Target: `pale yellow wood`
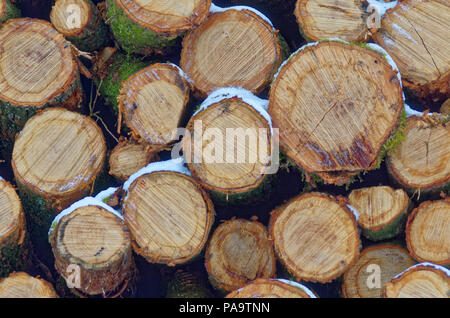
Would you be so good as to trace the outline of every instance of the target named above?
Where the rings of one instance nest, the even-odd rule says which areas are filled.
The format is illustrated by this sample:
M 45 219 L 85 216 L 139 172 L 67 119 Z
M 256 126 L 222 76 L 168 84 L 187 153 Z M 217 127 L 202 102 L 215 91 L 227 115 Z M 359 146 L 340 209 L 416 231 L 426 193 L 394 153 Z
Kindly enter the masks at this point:
M 412 212 L 408 220 L 406 231 L 406 241 L 409 249 L 413 257 L 420 261 L 446 265 L 450 265 L 450 202 L 446 200 L 440 200 L 436 201 L 427 201 L 423 203 Z
M 20 199 L 12 185 L 8 182 L 0 179 L 0 247 L 4 240 L 8 239 L 8 244 L 12 235 L 15 239 L 16 243 L 22 243 L 18 241 L 20 238 L 20 234 L 23 234 L 24 230 L 24 217 L 21 203 Z
M 288 156 L 309 172 L 329 174 L 327 182 L 334 183 L 333 177 L 336 173 L 356 172 L 362 170 L 371 170 L 377 165 L 380 148 L 387 139 L 396 125 L 403 109 L 402 88 L 395 71 L 378 53 L 355 45 L 344 44 L 339 42 L 323 42 L 306 48 L 292 56 L 281 70 L 271 88 L 269 110 L 275 126 L 280 129 L 280 144 Z
M 232 292 L 225 297 L 228 298 L 312 298 L 305 291 L 301 289 L 280 281 L 273 279 L 266 279 L 260 278 L 237 290 Z
M 370 231 L 376 231 L 381 229 L 395 220 L 400 214 L 405 213 L 408 207 L 409 201 L 408 195 L 401 189 L 395 190 L 388 186 L 377 186 L 366 188 L 356 189 L 351 192 L 349 196 L 349 202 L 360 214 L 358 221 L 358 225 L 363 228 Z
M 356 260 L 359 254 L 360 240 L 355 218 L 345 205 L 338 203 L 333 197 L 318 193 L 307 193 L 291 200 L 273 211 L 270 223 L 270 235 L 274 242 L 275 250 L 279 259 L 286 267 L 288 271 L 298 279 L 324 283 L 329 282 L 343 274 Z
M 409 255 L 407 250 L 390 244 L 383 244 L 370 247 L 362 251 L 356 263 L 345 273 L 342 286 L 342 291 L 345 298 L 378 298 L 382 297 L 382 287 L 391 280 L 394 276 L 415 264 L 415 262 Z M 379 283 L 379 287 L 375 284 Z
M 0 298 L 56 298 L 57 296 L 51 284 L 42 279 L 33 277 L 23 272 L 16 273 L 12 273 L 9 277 L 4 278 L 0 280 Z
M 310 40 L 317 41 L 321 39 L 338 38 L 350 42 L 360 42 L 367 39 L 368 35 L 367 18 L 369 15 L 363 8 L 361 0 L 298 0 L 295 9 L 295 14 L 303 32 Z
M 66 36 L 75 36 L 81 34 L 83 30 L 85 30 L 89 22 L 89 18 L 91 17 L 91 9 L 88 1 L 84 0 L 57 0 L 51 10 L 50 17 L 52 23 L 56 30 Z
M 74 77 L 79 73 L 69 44 L 61 34 L 57 32 L 48 21 L 26 18 L 24 19 L 11 19 L 0 28 L 0 41 L 2 45 L 0 52 L 0 99 L 15 105 L 42 106 L 51 101 L 66 90 L 73 81 Z
M 437 269 L 423 266 L 419 266 L 409 270 L 397 278 L 386 284 L 384 292 L 384 296 L 388 298 L 449 298 L 450 290 L 450 277 L 442 271 Z
M 207 20 L 185 37 L 180 62 L 182 68 L 194 82 L 195 87 L 202 96 L 206 96 L 214 90 L 221 87 L 234 86 L 242 87 L 258 94 L 269 84 L 282 61 L 281 50 L 277 34 L 267 22 L 253 12 L 246 10 L 228 10 L 226 11 L 212 14 Z
M 135 250 L 152 262 L 173 265 L 184 263 L 196 256 L 203 248 L 208 237 L 214 218 L 214 211 L 210 200 L 207 195 L 195 182 L 191 177 L 179 173 L 167 172 L 155 172 L 141 176 L 132 183 L 123 204 L 125 222 L 131 231 Z
M 233 219 L 224 222 L 214 231 L 206 251 L 205 258 L 206 269 L 210 280 L 215 287 L 227 291 L 231 291 L 244 286 L 251 281 L 260 278 L 267 278 L 274 277 L 276 269 L 276 263 L 273 248 L 273 244 L 269 239 L 268 233 L 266 229 L 261 223 L 242 219 Z
M 34 116 L 29 120 L 16 140 L 12 158 L 12 165 L 16 179 L 37 193 L 47 196 L 67 197 L 76 194 L 93 183 L 102 168 L 106 154 L 106 147 L 104 138 L 101 130 L 91 118 L 60 108 L 49 108 Z

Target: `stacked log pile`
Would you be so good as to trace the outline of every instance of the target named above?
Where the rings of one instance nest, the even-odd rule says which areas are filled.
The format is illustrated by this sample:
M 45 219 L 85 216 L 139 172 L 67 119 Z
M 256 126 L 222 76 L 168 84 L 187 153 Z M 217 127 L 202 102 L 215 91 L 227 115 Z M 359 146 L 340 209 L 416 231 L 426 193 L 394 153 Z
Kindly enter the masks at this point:
M 450 3 L 445 0 L 402 0 L 398 2 L 302 0 L 184 0 L 54 0 L 38 16 L 31 14 L 30 3 L 0 0 L 0 297 L 114 297 L 157 296 L 171 298 L 247 298 L 262 297 L 301 298 L 334 297 L 357 298 L 448 297 L 450 293 L 450 114 Z

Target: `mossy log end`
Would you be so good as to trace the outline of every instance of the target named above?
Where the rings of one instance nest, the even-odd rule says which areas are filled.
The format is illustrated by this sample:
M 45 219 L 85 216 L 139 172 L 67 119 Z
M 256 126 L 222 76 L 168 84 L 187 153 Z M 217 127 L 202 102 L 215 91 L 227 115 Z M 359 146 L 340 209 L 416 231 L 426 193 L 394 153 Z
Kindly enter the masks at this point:
M 114 291 L 121 285 L 127 282 L 134 274 L 134 266 L 130 236 L 129 232 L 122 220 L 117 216 L 101 207 L 95 206 L 84 206 L 61 218 L 55 230 L 51 244 L 55 258 L 55 267 L 59 274 L 67 279 L 67 276 L 73 274 L 71 266 L 75 265 L 79 267 L 79 286 L 72 287 L 88 295 L 108 294 Z
M 21 15 L 21 11 L 9 0 L 0 0 L 0 24 L 10 19 L 19 18 Z
M 30 236 L 36 248 L 41 248 L 51 253 L 47 238 L 47 233 L 56 214 L 74 202 L 90 194 L 97 178 L 103 167 L 106 154 L 106 144 L 101 130 L 91 118 L 60 108 L 49 108 L 32 117 L 18 136 L 15 143 L 11 163 L 30 230 Z
M 387 298 L 448 298 L 450 293 L 450 275 L 448 269 L 447 269 L 422 263 L 411 267 L 387 283 L 383 289 L 383 296 Z
M 211 284 L 220 291 L 227 293 L 244 286 L 250 282 L 258 278 L 270 278 L 275 276 L 276 270 L 276 262 L 273 248 L 273 244 L 269 237 L 267 230 L 261 223 L 242 219 L 233 219 L 221 223 L 214 232 L 211 238 L 205 254 L 205 264 Z
M 270 190 L 272 175 L 266 174 L 266 169 L 271 168 L 272 134 L 270 124 L 256 109 L 238 97 L 233 97 L 221 100 L 201 110 L 192 117 L 187 125 L 187 129 L 190 133 L 191 138 L 184 140 L 183 149 L 189 169 L 196 180 L 206 189 L 210 192 L 215 203 L 226 204 L 243 204 L 255 202 L 265 197 Z M 212 137 L 208 135 L 210 131 L 220 131 L 224 139 L 214 137 L 214 142 L 208 142 Z M 237 127 L 232 136 L 230 129 Z M 200 121 L 202 127 L 201 131 L 197 128 Z M 204 140 L 201 144 L 197 140 Z M 214 152 L 210 149 L 214 145 Z M 253 131 L 256 135 L 250 135 Z M 229 144 L 233 145 L 232 150 Z
M 392 280 L 395 275 L 412 266 L 416 263 L 411 257 L 406 249 L 390 244 L 383 244 L 370 247 L 362 251 L 357 261 L 344 275 L 342 287 L 342 293 L 345 298 L 382 298 L 382 288 L 387 283 Z M 379 277 L 374 278 L 378 273 Z
M 205 97 L 217 88 L 231 86 L 241 87 L 251 91 L 256 94 L 260 93 L 270 84 L 282 61 L 283 54 L 277 31 L 268 22 L 252 11 L 244 9 L 240 10 L 229 9 L 224 11 L 211 14 L 206 21 L 197 28 L 187 34 L 183 41 L 180 64 L 183 70 L 193 80 L 197 95 Z
M 213 298 L 213 295 L 206 281 L 203 280 L 197 273 L 179 269 L 172 274 L 170 279 L 168 283 L 167 289 L 166 298 Z
M 21 201 L 14 188 L 10 183 L 0 178 L 0 278 L 7 276 L 10 272 L 26 270 L 27 265 L 29 264 L 28 251 L 26 244 L 26 238 L 25 215 L 23 211 Z
M 413 116 L 408 118 L 406 122 L 406 127 L 404 132 L 406 137 L 395 150 L 392 154 L 388 156 L 387 165 L 388 171 L 394 182 L 402 187 L 410 194 L 427 195 L 431 196 L 440 193 L 441 190 L 447 190 L 450 183 L 450 123 L 447 116 L 435 114 L 436 115 L 421 117 Z
M 0 149 L 6 158 L 10 157 L 15 136 L 23 127 L 27 120 L 39 110 L 52 106 L 64 107 L 73 110 L 78 110 L 81 105 L 83 95 L 78 68 L 69 43 L 52 26 L 49 22 L 36 19 L 25 18 L 21 19 L 10 19 L 0 28 L 0 40 L 2 44 L 0 70 Z
M 258 278 L 247 285 L 232 292 L 225 297 L 228 298 L 316 298 L 313 292 L 312 292 L 306 287 L 296 282 L 277 279 L 270 279 Z
M 362 234 L 367 238 L 373 241 L 378 241 L 388 239 L 396 236 L 404 231 L 407 216 L 413 206 L 411 201 L 405 191 L 401 189 L 395 190 L 387 186 L 377 186 L 375 187 L 364 188 L 353 190 L 349 196 L 349 202 L 360 214 L 358 220 L 358 224 L 361 229 Z
M 157 161 L 159 157 L 156 151 L 153 151 L 151 145 L 144 143 L 136 142 L 132 140 L 121 140 L 118 144 L 111 152 L 109 159 L 109 174 L 115 177 L 118 181 L 123 182 L 127 180 L 130 176 L 142 168 L 148 165 L 150 162 Z
M 33 277 L 24 272 L 15 272 L 17 273 L 12 273 L 7 277 L 0 280 L 0 298 L 57 298 L 57 295 L 52 285 L 48 282 L 42 279 Z
M 201 253 L 207 241 L 211 227 L 214 221 L 214 208 L 206 192 L 197 184 L 193 178 L 181 173 L 170 171 L 156 171 L 139 177 L 131 183 L 122 205 L 123 207 L 124 219 L 132 235 L 132 243 L 134 250 L 145 258 L 151 263 L 158 263 L 173 266 L 188 262 Z
M 403 85 L 426 104 L 435 103 L 441 103 L 450 97 L 450 44 L 448 40 L 450 36 L 450 3 L 446 0 L 405 0 L 384 15 L 381 21 L 381 28 L 373 35 L 374 41 L 383 47 L 395 61 L 402 75 Z
M 211 0 L 188 0 L 181 2 L 178 0 L 159 0 L 150 2 L 141 0 L 106 0 L 107 15 L 107 22 L 110 26 L 116 40 L 125 52 L 145 55 L 149 55 L 153 53 L 162 54 L 169 52 L 175 44 L 179 36 L 196 27 L 208 16 L 211 3 Z
M 103 47 L 108 43 L 109 37 L 108 30 L 103 20 L 99 10 L 91 0 L 57 0 L 54 5 L 50 14 L 50 18 L 53 26 L 80 50 L 91 52 L 99 49 Z
M 331 196 L 319 193 L 308 193 L 296 197 L 272 211 L 269 228 L 278 258 L 288 271 L 295 279 L 314 282 L 327 283 L 341 276 L 356 260 L 359 254 L 360 244 L 359 234 L 355 217 L 345 204 Z
M 172 143 L 179 137 L 175 132 L 182 125 L 186 115 L 190 94 L 190 85 L 178 67 L 172 64 L 166 64 L 156 63 L 135 73 L 122 83 L 121 93 L 118 98 L 119 114 L 119 121 L 122 117 L 126 125 L 130 130 L 135 139 L 142 139 L 151 145 L 154 149 L 163 148 Z
M 420 262 L 429 262 L 445 266 L 450 266 L 450 202 L 447 198 L 443 200 L 431 201 L 424 202 L 412 212 L 408 219 L 406 230 L 406 240 L 408 248 L 412 256 Z
M 402 87 L 396 72 L 392 67 L 378 52 L 356 45 L 345 44 L 339 41 L 325 41 L 309 46 L 294 53 L 281 69 L 271 87 L 269 109 L 275 127 L 280 129 L 280 147 L 289 157 L 307 172 L 318 174 L 326 183 L 343 184 L 360 171 L 372 170 L 378 167 L 385 144 L 390 141 L 392 134 L 396 132 L 403 115 L 403 102 Z
M 100 93 L 103 97 L 106 103 L 112 107 L 114 114 L 118 116 L 119 114 L 118 98 L 120 94 L 122 82 L 129 78 L 133 74 L 146 67 L 149 63 L 144 62 L 140 59 L 132 55 L 126 55 L 119 52 L 113 48 L 107 47 L 101 53 L 94 68 L 96 73 L 95 81 Z
M 338 38 L 346 41 L 355 43 L 360 42 L 364 42 L 369 38 L 368 33 L 367 18 L 370 14 L 365 11 L 360 0 L 337 1 L 332 3 L 328 0 L 298 0 L 294 12 L 300 27 L 300 31 L 306 41 L 317 41 L 330 38 Z

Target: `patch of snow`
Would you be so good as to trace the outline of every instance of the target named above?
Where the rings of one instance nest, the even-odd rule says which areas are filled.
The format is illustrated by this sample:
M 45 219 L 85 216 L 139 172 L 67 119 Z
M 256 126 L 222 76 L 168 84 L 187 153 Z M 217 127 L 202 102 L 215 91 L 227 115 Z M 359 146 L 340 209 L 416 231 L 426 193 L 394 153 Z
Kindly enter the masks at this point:
M 173 159 L 165 161 L 153 162 L 138 171 L 132 175 L 131 175 L 129 179 L 124 183 L 123 188 L 124 191 L 128 191 L 129 188 L 134 181 L 138 178 L 146 174 L 149 174 L 153 172 L 160 171 L 167 171 L 178 172 L 190 176 L 192 176 L 189 170 L 184 164 L 185 163 L 184 158 L 180 157 L 180 158 Z
M 305 286 L 296 282 L 284 279 L 270 279 L 272 280 L 279 281 L 288 285 L 298 288 L 302 290 L 309 296 L 312 298 L 317 298 L 317 296 L 309 289 Z
M 360 213 L 356 208 L 349 204 L 346 204 L 347 208 L 352 212 L 355 217 L 356 221 L 358 221 L 360 214 Z
M 181 77 L 182 77 L 188 81 L 189 83 L 194 84 L 193 80 L 177 65 L 173 63 L 167 63 L 167 65 L 170 65 L 176 68 L 178 71 Z
M 418 42 L 408 33 L 408 32 L 398 25 L 394 23 L 392 25 L 395 30 L 401 35 L 407 38 L 416 43 Z
M 275 30 L 275 29 L 270 19 L 263 14 L 259 11 L 251 7 L 247 6 L 235 6 L 224 8 L 216 6 L 213 2 L 212 4 L 211 2 L 210 13 L 214 13 L 223 12 L 229 10 L 235 10 L 239 11 L 246 10 L 250 11 L 256 14 L 262 18 L 264 20 Z
M 65 216 L 70 214 L 76 210 L 82 207 L 91 206 L 97 206 L 101 207 L 110 212 L 118 217 L 123 220 L 122 214 L 98 199 L 93 197 L 86 197 L 74 203 L 66 209 L 59 213 L 54 219 L 51 224 L 48 234 L 50 236 L 54 230 L 61 219 Z
M 382 0 L 381 1 L 373 0 L 366 0 L 369 6 L 372 5 L 370 6 L 374 7 L 378 14 L 379 14 L 380 18 L 390 9 L 394 8 L 398 3 L 398 1 L 387 2 L 387 3 Z
M 408 268 L 395 276 L 394 275 L 394 279 L 399 277 L 401 276 L 408 271 L 414 268 L 421 266 L 427 267 L 431 267 L 437 269 L 441 271 L 449 277 L 450 277 L 450 270 L 443 266 L 427 262 L 422 262 L 424 263 L 419 263 Z
M 267 111 L 268 109 L 269 101 L 264 99 L 259 98 L 249 91 L 245 89 L 238 87 L 231 87 L 226 87 L 217 89 L 210 94 L 204 102 L 200 105 L 199 109 L 195 112 L 193 116 L 197 115 L 201 111 L 206 109 L 213 104 L 215 104 L 223 100 L 235 97 L 240 98 L 243 102 L 247 104 L 256 110 L 268 123 L 270 127 L 271 133 L 273 135 L 273 129 L 271 117 Z
M 104 202 L 104 200 L 108 198 L 114 194 L 118 189 L 117 187 L 111 187 L 107 189 L 102 191 L 95 196 L 95 199 L 99 200 L 103 202 Z

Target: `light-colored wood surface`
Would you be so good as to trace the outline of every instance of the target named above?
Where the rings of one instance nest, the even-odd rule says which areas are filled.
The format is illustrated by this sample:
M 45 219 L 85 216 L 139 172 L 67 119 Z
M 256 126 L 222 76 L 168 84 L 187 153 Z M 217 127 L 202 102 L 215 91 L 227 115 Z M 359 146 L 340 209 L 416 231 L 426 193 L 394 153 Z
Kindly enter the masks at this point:
M 350 45 L 337 42 L 323 42 L 316 45 L 307 47 L 290 58 L 271 87 L 269 109 L 275 127 L 280 128 L 280 144 L 288 156 L 309 172 L 333 173 L 338 172 L 355 172 L 361 170 L 369 170 L 376 166 L 380 149 L 397 123 L 403 108 L 402 89 L 396 74 L 382 56 L 375 52 L 355 45 Z
M 356 263 L 345 273 L 342 286 L 342 291 L 345 298 L 378 298 L 382 297 L 382 287 L 393 279 L 394 276 L 410 267 L 416 262 L 412 259 L 407 250 L 400 247 L 388 244 L 383 244 L 367 248 L 362 251 Z
M 450 265 L 450 202 L 447 200 L 438 200 L 436 201 L 427 201 L 423 203 L 412 212 L 408 219 L 406 231 L 406 241 L 409 249 L 412 256 L 419 261 L 429 262 L 444 265 Z
M 15 177 L 22 184 L 36 192 L 45 196 L 51 196 L 66 197 L 81 191 L 90 186 L 96 178 L 103 166 L 106 153 L 106 144 L 101 130 L 91 118 L 60 108 L 50 108 L 41 112 L 29 120 L 16 140 L 12 158 L 12 164 Z
M 182 68 L 194 82 L 195 87 L 202 96 L 206 96 L 214 90 L 221 87 L 234 86 L 242 87 L 258 94 L 271 82 L 273 77 L 282 61 L 281 50 L 276 31 L 264 20 L 259 15 L 247 10 L 226 10 L 228 11 L 211 14 L 208 19 L 184 38 L 180 64 Z
M 236 193 L 245 192 L 257 187 L 263 180 L 265 168 L 270 165 L 271 142 L 270 126 L 263 116 L 253 108 L 238 98 L 229 98 L 214 104 L 192 117 L 187 126 L 192 136 L 184 146 L 184 151 L 189 160 L 188 165 L 195 178 L 199 180 L 205 188 L 224 193 Z M 202 135 L 197 137 L 195 127 L 200 121 L 202 125 Z M 199 152 L 201 156 L 201 162 L 196 162 L 196 157 Z M 202 144 L 197 141 L 201 136 Z M 233 128 L 236 136 L 230 132 Z M 215 132 L 220 132 L 217 137 Z M 219 140 L 221 135 L 224 140 Z M 234 150 L 230 147 L 234 145 Z M 247 129 L 249 134 L 246 136 Z
M 298 0 L 294 12 L 298 22 L 301 26 L 302 31 L 310 40 L 315 41 L 331 38 L 338 38 L 350 42 L 360 42 L 367 39 L 368 28 L 366 21 L 369 14 L 363 8 L 360 0 L 339 0 L 335 1 L 325 0 Z
M 136 179 L 131 185 L 123 204 L 124 220 L 132 234 L 133 246 L 137 252 L 145 257 L 151 262 L 172 265 L 181 264 L 190 260 L 202 250 L 208 237 L 214 218 L 214 212 L 212 204 L 208 196 L 195 182 L 191 177 L 176 172 L 162 171 L 144 175 Z
M 335 198 L 324 194 L 316 193 L 308 193 L 294 198 L 272 212 L 270 223 L 270 235 L 274 242 L 275 250 L 279 259 L 290 273 L 298 279 L 323 283 L 329 282 L 343 274 L 356 260 L 359 254 L 360 242 L 355 217 L 344 204 L 340 204 Z
M 396 149 L 394 153 L 388 156 L 388 168 L 395 178 L 404 186 L 408 188 L 421 189 L 426 189 L 444 185 L 450 181 L 450 122 L 441 125 L 440 121 L 445 118 L 436 115 L 432 117 L 428 116 L 423 118 L 415 116 L 408 118 L 405 132 L 406 138 Z
M 26 18 L 24 19 L 11 19 L 0 28 L 0 41 L 2 45 L 0 52 L 0 100 L 19 106 L 42 106 L 54 99 L 68 88 L 78 73 L 78 69 L 69 44 L 61 34 L 57 32 L 48 21 Z
M 4 278 L 0 280 L 0 298 L 56 298 L 57 296 L 51 284 L 42 279 L 33 277 L 23 272 L 16 273 L 12 273 L 9 277 Z
M 124 0 L 115 0 L 117 5 L 121 8 L 130 19 L 140 25 L 155 32 L 170 35 L 177 35 L 184 31 L 189 30 L 199 25 L 208 15 L 211 3 L 211 0 Z
M 411 269 L 404 273 L 399 277 L 386 284 L 384 291 L 384 296 L 387 298 L 448 298 L 450 293 L 450 278 L 447 274 L 440 270 L 426 266 L 419 266 Z
M 383 47 L 395 61 L 402 75 L 402 79 L 414 85 L 423 85 L 441 81 L 449 89 L 450 73 L 450 33 L 450 3 L 446 0 L 407 0 L 398 5 L 393 9 L 388 11 L 381 21 L 381 28 L 373 37 L 375 41 Z
M 225 298 L 312 298 L 302 289 L 294 286 L 274 279 L 267 279 L 259 278 L 245 286 L 228 294 Z
M 52 23 L 56 30 L 66 36 L 75 36 L 81 34 L 84 29 L 88 26 L 91 15 L 91 9 L 88 1 L 84 0 L 57 0 L 51 10 L 50 17 Z
M 214 286 L 222 290 L 231 291 L 244 286 L 248 283 L 258 278 L 269 278 L 274 277 L 276 269 L 276 262 L 273 249 L 273 244 L 269 239 L 268 233 L 266 229 L 261 223 L 242 219 L 233 219 L 224 222 L 215 230 L 206 249 L 205 260 L 206 269 L 209 275 L 210 280 Z
M 24 216 L 20 199 L 12 185 L 7 181 L 0 179 L 0 248 L 5 240 L 9 243 L 21 244 L 24 238 L 25 231 Z
M 407 210 L 409 201 L 408 195 L 401 189 L 394 189 L 388 186 L 376 186 L 366 188 L 356 189 L 351 192 L 349 196 L 349 202 L 360 214 L 358 221 L 358 225 L 367 230 L 376 231 L 381 229 L 395 220 L 399 215 Z
M 181 126 L 189 99 L 190 89 L 189 83 L 181 76 L 179 71 L 175 66 L 168 64 L 161 64 L 157 63 L 145 68 L 129 77 L 122 85 L 121 94 L 118 98 L 119 104 L 119 109 L 125 121 L 125 123 L 132 131 L 135 136 L 143 139 L 152 145 L 157 146 L 164 146 L 176 140 L 179 136 L 175 134 L 177 128 Z

